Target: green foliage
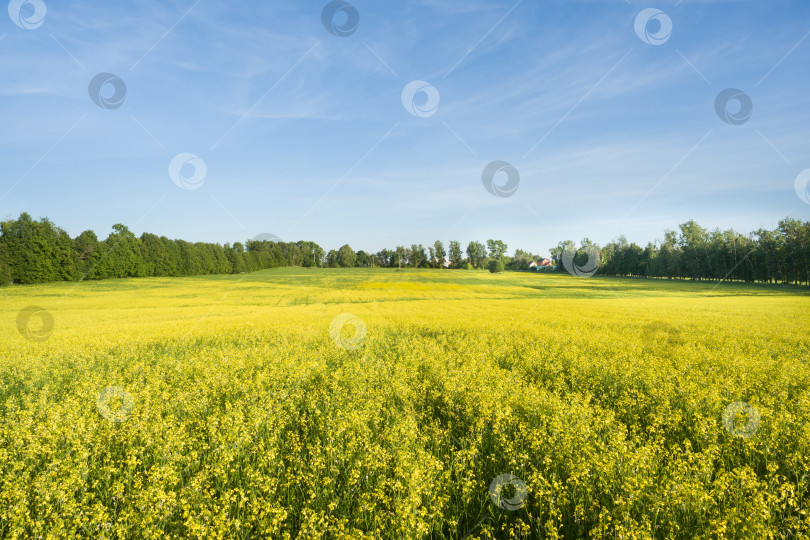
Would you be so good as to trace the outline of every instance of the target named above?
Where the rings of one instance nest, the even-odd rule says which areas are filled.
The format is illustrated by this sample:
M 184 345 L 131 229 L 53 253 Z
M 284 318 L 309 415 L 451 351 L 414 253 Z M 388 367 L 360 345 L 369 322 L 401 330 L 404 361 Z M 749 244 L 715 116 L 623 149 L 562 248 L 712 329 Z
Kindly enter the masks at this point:
M 507 270 L 518 271 L 525 271 L 529 270 L 529 265 L 534 261 L 539 260 L 538 256 L 520 249 L 517 249 L 514 257 L 509 260 L 505 265 Z
M 425 252 L 424 247 L 420 244 L 413 244 L 407 254 L 408 260 L 408 266 L 416 268 L 428 265 L 428 258 Z
M 396 256 L 396 267 L 402 267 L 403 264 L 407 265 L 408 257 L 408 252 L 404 246 L 397 246 L 395 250 Z
M 93 231 L 88 230 L 81 233 L 74 241 L 74 249 L 76 256 L 78 274 L 80 279 L 91 279 L 93 270 L 102 256 L 100 244 L 96 235 Z
M 495 259 L 503 260 L 503 258 L 507 250 L 507 245 L 500 240 L 489 239 L 487 242 L 487 248 L 489 251 L 489 257 Z
M 432 249 L 433 253 L 433 257 L 432 257 L 435 261 L 435 266 L 439 268 L 444 268 L 447 255 L 442 242 L 440 240 L 436 240 Z
M 46 219 L 39 221 L 32 220 L 29 214 L 23 212 L 18 219 L 0 223 L 0 232 L 7 249 L 7 255 L 11 265 L 11 275 L 14 282 L 27 284 L 76 279 L 78 275 L 73 242 L 66 232 L 56 227 Z
M 356 254 L 347 243 L 339 248 L 336 259 L 336 263 L 339 267 L 348 268 L 354 267 L 357 259 Z
M 457 241 L 449 241 L 449 249 L 448 256 L 450 260 L 451 266 L 454 268 L 460 268 L 462 263 L 463 254 L 461 248 L 461 244 Z
M 236 274 L 247 272 L 247 269 L 244 258 L 244 248 L 242 244 L 236 241 L 232 247 L 226 244 L 224 248 L 226 256 L 230 264 L 231 269 L 231 273 Z
M 12 282 L 28 284 L 67 280 L 81 280 L 153 276 L 160 277 L 239 273 L 280 266 L 297 265 L 312 266 L 321 265 L 323 250 L 311 241 L 292 244 L 262 241 L 247 241 L 247 247 L 237 242 L 232 247 L 200 242 L 194 244 L 181 240 L 172 240 L 144 232 L 139 239 L 124 225 L 116 224 L 108 237 L 101 242 L 93 231 L 85 231 L 74 239 L 46 219 L 36 221 L 24 212 L 18 219 L 0 223 L 0 285 Z
M 747 236 L 740 234 L 733 230 L 722 231 L 718 229 L 709 232 L 691 220 L 681 225 L 678 232 L 666 230 L 663 241 L 648 244 L 645 248 L 629 242 L 622 235 L 602 248 L 600 273 L 604 275 L 679 278 L 695 280 L 720 280 L 775 283 L 810 284 L 810 222 L 803 222 L 797 219 L 787 218 L 779 222 L 776 230 L 771 231 L 760 229 Z
M 7 247 L 1 236 L 0 239 L 0 286 L 11 284 L 12 278 L 12 274 L 11 259 L 9 255 Z
M 475 241 L 468 242 L 465 259 L 459 241 L 449 241 L 447 253 L 441 240 L 426 248 L 419 244 L 380 250 L 375 254 L 354 250 L 347 244 L 327 253 L 314 242 L 302 241 L 291 243 L 251 240 L 231 246 L 199 242 L 193 243 L 144 233 L 138 238 L 124 225 L 116 224 L 108 237 L 100 241 L 93 231 L 85 231 L 74 239 L 46 219 L 34 220 L 25 212 L 17 218 L 0 223 L 0 285 L 10 282 L 28 284 L 58 281 L 154 276 L 161 277 L 242 273 L 284 266 L 323 267 L 380 267 L 443 268 L 446 256 L 452 268 L 488 268 L 491 260 L 501 261 L 505 270 L 526 271 L 537 256 L 518 248 L 512 258 L 506 256 L 507 244 L 490 238 L 485 245 Z M 810 284 L 810 223 L 786 217 L 773 232 L 761 229 L 747 236 L 728 230 L 707 231 L 692 220 L 682 224 L 677 232 L 667 229 L 662 240 L 642 247 L 621 236 L 601 248 L 585 237 L 579 244 L 567 239 L 551 249 L 551 257 L 558 271 L 563 269 L 562 255 L 565 250 L 575 251 L 574 264 L 582 268 L 588 264 L 588 248 L 599 254 L 598 275 L 676 278 L 776 283 Z
M 356 253 L 355 267 L 371 267 L 371 258 L 369 254 L 362 250 L 361 250 Z
M 489 262 L 488 268 L 491 273 L 497 273 L 504 272 L 504 263 L 499 259 L 494 259 Z
M 330 268 L 335 268 L 339 267 L 338 260 L 338 252 L 335 250 L 329 250 L 326 256 L 326 265 Z
M 468 257 L 468 261 L 474 268 L 478 268 L 482 267 L 486 260 L 487 256 L 486 247 L 482 244 L 476 241 L 471 241 L 468 245 L 466 251 Z

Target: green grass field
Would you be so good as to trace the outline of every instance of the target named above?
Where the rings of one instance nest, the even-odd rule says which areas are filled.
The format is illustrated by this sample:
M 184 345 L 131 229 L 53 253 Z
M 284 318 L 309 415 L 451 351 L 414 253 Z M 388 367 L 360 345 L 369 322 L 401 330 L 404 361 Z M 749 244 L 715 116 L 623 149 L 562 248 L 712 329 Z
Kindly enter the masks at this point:
M 797 288 L 471 271 L 296 269 L 227 276 L 66 283 L 2 288 L 0 359 L 0 534 L 7 537 L 181 538 L 800 538 L 810 535 L 810 324 L 810 292 Z

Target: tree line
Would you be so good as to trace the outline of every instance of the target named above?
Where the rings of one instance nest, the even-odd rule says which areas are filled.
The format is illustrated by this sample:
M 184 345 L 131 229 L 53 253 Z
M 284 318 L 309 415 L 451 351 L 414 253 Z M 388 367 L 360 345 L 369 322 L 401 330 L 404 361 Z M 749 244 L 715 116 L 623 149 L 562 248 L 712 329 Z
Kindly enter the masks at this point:
M 235 274 L 282 266 L 319 267 L 448 268 L 526 271 L 540 256 L 517 248 L 513 256 L 507 256 L 507 245 L 500 240 L 470 241 L 464 249 L 459 241 L 450 241 L 446 247 L 440 240 L 426 247 L 421 244 L 384 249 L 374 253 L 354 250 L 347 244 L 329 252 L 312 241 L 287 242 L 257 239 L 230 244 L 194 243 L 143 233 L 139 238 L 124 225 L 117 224 L 103 241 L 92 231 L 86 231 L 74 238 L 46 218 L 35 220 L 24 212 L 18 218 L 0 222 L 0 284 L 18 283 L 22 284 L 132 277 L 164 277 L 215 274 Z M 574 254 L 567 259 L 577 265 L 588 265 L 588 259 L 597 258 L 597 272 L 602 275 L 727 280 L 755 282 L 810 284 L 810 222 L 785 218 L 774 231 L 762 230 L 744 236 L 734 231 L 707 231 L 693 221 L 680 225 L 680 232 L 666 230 L 663 241 L 648 243 L 643 249 L 623 236 L 601 247 L 586 238 L 578 245 L 570 240 L 561 242 L 550 251 L 558 271 L 565 271 L 564 254 Z
M 810 285 L 810 222 L 785 217 L 774 230 L 760 229 L 746 235 L 733 230 L 707 230 L 692 220 L 680 225 L 678 231 L 670 230 L 665 231 L 663 240 L 649 243 L 643 247 L 630 242 L 623 236 L 601 247 L 584 238 L 577 247 L 571 239 L 558 244 L 552 251 L 552 257 L 559 265 L 564 252 L 576 252 L 574 264 L 583 264 L 590 257 L 599 257 L 598 271 L 601 275 L 673 278 L 697 280 L 726 280 L 731 281 Z
M 314 266 L 323 256 L 323 249 L 312 242 L 285 243 L 255 240 L 223 245 L 170 239 L 145 232 L 138 238 L 124 225 L 116 224 L 107 238 L 101 241 L 93 231 L 85 231 L 74 239 L 47 219 L 34 220 L 26 212 L 17 219 L 0 222 L 0 284 L 16 283 L 27 284 L 57 281 L 96 280 L 109 278 L 190 276 L 195 275 L 240 273 L 281 266 Z

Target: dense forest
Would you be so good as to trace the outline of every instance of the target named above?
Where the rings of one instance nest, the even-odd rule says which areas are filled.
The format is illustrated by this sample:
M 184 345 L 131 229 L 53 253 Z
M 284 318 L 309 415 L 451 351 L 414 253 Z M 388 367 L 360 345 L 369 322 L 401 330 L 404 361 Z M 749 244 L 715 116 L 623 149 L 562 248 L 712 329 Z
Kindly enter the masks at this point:
M 540 256 L 517 248 L 513 256 L 507 256 L 507 245 L 499 240 L 471 241 L 463 251 L 460 241 L 449 241 L 447 250 L 441 240 L 426 248 L 419 244 L 371 253 L 355 251 L 347 244 L 336 250 L 327 251 L 312 241 L 287 242 L 258 239 L 230 244 L 192 243 L 147 233 L 137 237 L 125 225 L 115 224 L 106 239 L 100 240 L 93 231 L 86 231 L 74 238 L 47 219 L 34 220 L 24 212 L 18 219 L 0 222 L 0 284 L 18 283 L 23 284 L 112 278 L 185 276 L 211 274 L 235 274 L 282 266 L 321 267 L 422 267 L 526 271 Z M 810 223 L 786 217 L 774 231 L 761 229 L 746 235 L 730 230 L 707 231 L 692 220 L 679 226 L 679 232 L 666 230 L 662 241 L 648 243 L 644 248 L 621 237 L 602 247 L 586 238 L 578 244 L 568 239 L 550 250 L 558 271 L 565 271 L 565 255 L 578 266 L 593 266 L 602 275 L 777 283 L 810 284 Z

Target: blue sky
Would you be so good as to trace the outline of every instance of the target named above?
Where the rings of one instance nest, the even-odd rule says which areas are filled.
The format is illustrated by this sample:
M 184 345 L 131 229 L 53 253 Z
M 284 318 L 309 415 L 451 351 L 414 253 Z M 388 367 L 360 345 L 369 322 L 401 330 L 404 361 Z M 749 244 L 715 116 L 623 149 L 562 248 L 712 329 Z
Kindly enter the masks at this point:
M 89 228 L 105 238 L 113 223 L 126 223 L 137 235 L 144 231 L 192 241 L 234 242 L 269 232 L 289 241 L 308 239 L 332 249 L 348 241 L 355 249 L 377 250 L 402 244 L 501 239 L 509 245 L 544 254 L 560 240 L 589 238 L 602 244 L 621 234 L 642 245 L 687 220 L 746 232 L 776 225 L 785 215 L 810 220 L 810 208 L 793 189 L 798 174 L 810 167 L 810 8 L 808 2 L 594 0 L 424 1 L 351 2 L 360 17 L 356 31 L 345 38 L 329 33 L 320 20 L 326 2 L 174 0 L 128 2 L 44 1 L 47 12 L 40 26 L 34 4 L 21 7 L 26 30 L 4 15 L 0 23 L 0 111 L 6 128 L 0 131 L 0 219 L 24 212 L 50 219 L 74 236 Z M 520 174 L 520 186 L 511 197 L 494 197 L 481 184 L 483 167 L 497 159 L 511 164 Z M 723 122 L 715 111 L 715 99 L 725 88 L 740 88 L 753 102 L 751 118 L 739 126 Z M 97 106 L 87 93 L 90 80 L 106 71 L 126 83 L 124 104 L 112 110 Z M 647 44 L 635 33 L 634 20 L 644 8 L 656 8 L 672 21 L 672 34 L 660 45 Z M 169 163 L 181 152 L 200 156 L 207 173 L 198 189 L 181 189 L 169 175 Z M 430 83 L 441 98 L 437 110 L 419 117 L 403 107 L 402 90 L 415 79 Z M 655 37 L 660 28 L 654 19 L 644 28 Z

